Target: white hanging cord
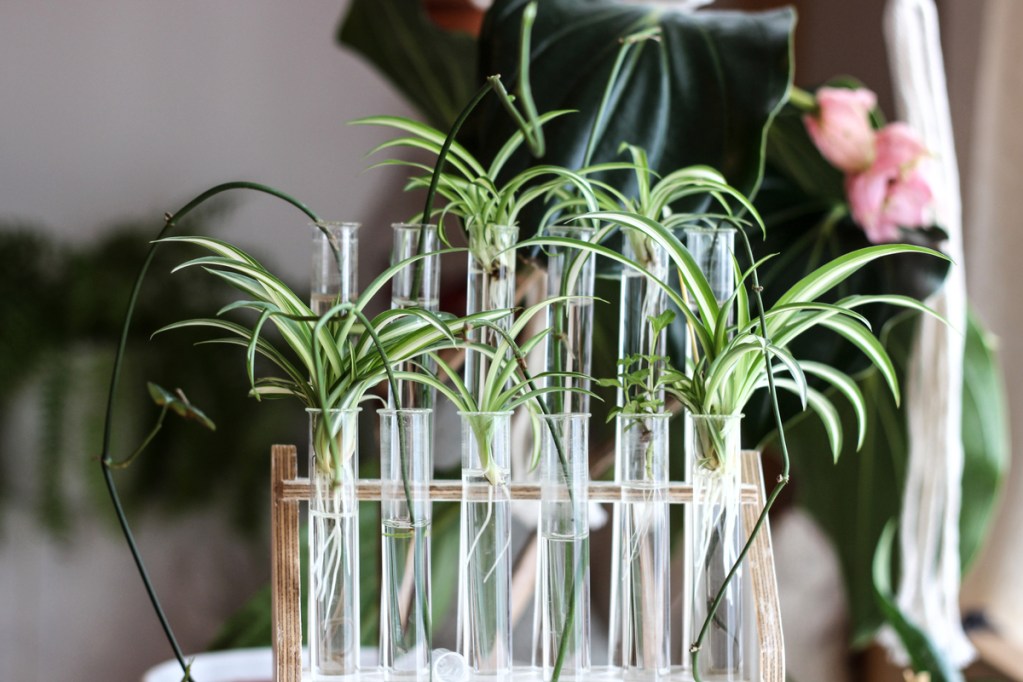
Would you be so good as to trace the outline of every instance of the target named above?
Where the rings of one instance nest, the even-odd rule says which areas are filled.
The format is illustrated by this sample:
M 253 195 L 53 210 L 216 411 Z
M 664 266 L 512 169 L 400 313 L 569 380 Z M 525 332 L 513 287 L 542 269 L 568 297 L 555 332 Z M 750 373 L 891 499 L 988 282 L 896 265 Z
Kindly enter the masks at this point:
M 936 8 L 932 0 L 889 0 L 885 17 L 885 33 L 899 118 L 913 126 L 934 155 L 923 170 L 934 192 L 936 222 L 949 233 L 944 249 L 954 262 L 942 290 L 927 302 L 950 322 L 950 327 L 928 316 L 923 317 L 912 352 L 905 390 L 909 441 L 909 458 L 900 524 L 901 575 L 896 600 L 901 610 L 932 639 L 953 666 L 962 667 L 975 658 L 975 651 L 963 631 L 958 601 L 960 586 L 959 525 L 964 454 L 961 433 L 963 357 L 966 322 L 966 296 L 963 263 L 961 197 Z M 881 640 L 901 663 L 908 659 L 894 632 L 883 630 Z

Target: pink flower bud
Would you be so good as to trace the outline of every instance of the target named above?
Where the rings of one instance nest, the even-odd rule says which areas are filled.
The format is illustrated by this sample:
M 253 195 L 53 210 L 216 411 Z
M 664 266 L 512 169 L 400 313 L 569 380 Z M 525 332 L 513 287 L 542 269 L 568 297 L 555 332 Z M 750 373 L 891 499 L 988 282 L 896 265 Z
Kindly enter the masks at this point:
M 804 123 L 811 138 L 820 152 L 832 165 L 846 173 L 854 173 L 866 170 L 873 162 L 875 157 L 874 134 L 870 121 L 869 114 L 876 104 L 876 95 L 868 89 L 824 88 L 818 90 L 816 97 L 818 108 L 816 115 L 804 117 Z
M 912 128 L 903 122 L 892 122 L 877 132 L 875 141 L 876 156 L 876 165 L 886 168 L 895 168 L 905 170 L 910 170 L 916 166 L 919 161 L 929 153 L 927 149 Z
M 927 150 L 910 127 L 902 123 L 891 123 L 876 135 L 876 159 L 868 169 L 860 173 L 849 174 L 846 178 L 846 191 L 853 217 L 864 230 L 869 240 L 874 243 L 897 241 L 900 228 L 913 228 L 925 226 L 929 221 L 929 210 L 933 197 L 932 189 L 918 167 L 919 163 L 927 154 Z

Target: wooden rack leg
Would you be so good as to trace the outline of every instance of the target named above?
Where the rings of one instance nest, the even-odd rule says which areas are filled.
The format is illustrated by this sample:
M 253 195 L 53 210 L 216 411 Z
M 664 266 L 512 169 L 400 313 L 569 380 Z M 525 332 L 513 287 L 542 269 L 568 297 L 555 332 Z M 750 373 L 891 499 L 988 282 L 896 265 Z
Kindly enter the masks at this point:
M 301 630 L 299 600 L 300 594 L 299 500 L 284 500 L 284 481 L 291 481 L 297 477 L 297 452 L 294 446 L 275 445 L 272 449 L 271 494 L 272 594 L 272 637 L 274 682 L 301 682 Z
M 763 682 L 785 682 L 785 661 L 780 604 L 769 525 L 765 521 L 765 525 L 750 549 L 748 563 L 756 612 L 757 633 L 760 645 L 759 656 L 760 678 Z M 744 523 L 747 534 L 751 532 L 766 503 L 766 495 L 762 468 L 759 453 L 754 451 L 743 452 L 743 482 L 754 484 L 757 490 L 757 504 L 743 504 Z

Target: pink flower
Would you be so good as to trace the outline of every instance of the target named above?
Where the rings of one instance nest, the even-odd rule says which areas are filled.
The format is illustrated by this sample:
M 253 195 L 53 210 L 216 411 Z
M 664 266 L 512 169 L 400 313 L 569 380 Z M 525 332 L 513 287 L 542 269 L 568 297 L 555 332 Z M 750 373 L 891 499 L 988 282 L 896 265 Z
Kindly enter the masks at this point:
M 874 243 L 892 242 L 899 238 L 899 227 L 912 228 L 925 226 L 929 221 L 929 210 L 933 197 L 931 188 L 919 169 L 919 161 L 929 153 L 910 127 L 902 123 L 891 123 L 876 134 L 876 157 L 872 165 L 863 172 L 846 175 L 846 191 L 853 217 L 864 230 L 869 240 Z
M 871 126 L 869 114 L 876 104 L 876 95 L 868 89 L 823 88 L 818 90 L 816 97 L 818 108 L 817 114 L 804 116 L 804 123 L 811 138 L 820 152 L 832 165 L 846 173 L 854 173 L 866 170 L 875 159 L 874 131 Z

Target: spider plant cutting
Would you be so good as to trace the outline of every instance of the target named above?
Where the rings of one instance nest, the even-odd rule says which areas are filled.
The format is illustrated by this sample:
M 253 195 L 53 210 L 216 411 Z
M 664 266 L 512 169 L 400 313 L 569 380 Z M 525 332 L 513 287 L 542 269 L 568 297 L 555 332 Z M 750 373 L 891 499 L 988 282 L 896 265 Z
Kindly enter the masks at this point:
M 431 254 L 416 255 L 383 271 L 355 301 L 335 303 L 321 315 L 315 315 L 305 302 L 256 260 L 230 244 L 202 237 L 177 237 L 163 241 L 198 246 L 212 253 L 183 263 L 177 270 L 200 267 L 241 292 L 246 297 L 222 309 L 217 317 L 174 322 L 158 331 L 200 328 L 223 334 L 207 341 L 244 347 L 252 395 L 258 398 L 296 398 L 311 411 L 311 451 L 310 474 L 315 490 L 310 506 L 311 538 L 310 628 L 311 666 L 316 674 L 341 675 L 353 672 L 358 666 L 358 505 L 354 488 L 357 475 L 357 413 L 359 404 L 372 396 L 370 389 L 383 382 L 388 383 L 394 399 L 398 380 L 416 380 L 420 374 L 395 372 L 394 368 L 422 355 L 459 346 L 459 339 L 472 324 L 493 324 L 509 311 L 493 311 L 460 319 L 414 307 L 388 310 L 370 319 L 363 310 L 394 275 Z M 415 556 L 428 557 L 427 543 L 419 536 L 430 531 L 419 522 L 425 519 L 411 518 Z M 408 471 L 404 420 L 397 420 L 398 471 Z M 423 602 L 416 613 L 428 613 L 428 579 L 423 571 L 415 571 L 416 593 Z M 400 480 L 408 513 L 426 514 L 422 504 L 415 504 L 407 477 Z M 256 316 L 248 325 L 223 317 L 244 310 Z M 256 377 L 256 356 L 268 362 L 274 373 Z M 272 324 L 285 345 L 270 341 L 265 331 Z M 429 620 L 420 626 L 429 640 Z
M 933 314 L 927 307 L 911 297 L 898 295 L 850 295 L 831 303 L 820 300 L 858 270 L 876 259 L 901 253 L 919 253 L 946 259 L 944 255 L 929 248 L 906 244 L 889 244 L 867 247 L 842 256 L 816 269 L 790 288 L 771 307 L 760 314 L 755 265 L 735 275 L 738 285 L 729 300 L 719 304 L 705 275 L 677 236 L 662 223 L 636 213 L 606 211 L 582 216 L 639 232 L 652 244 L 664 249 L 682 285 L 677 291 L 661 279 L 653 279 L 685 317 L 690 341 L 698 351 L 685 371 L 669 368 L 660 377 L 629 373 L 624 378 L 605 383 L 633 388 L 637 397 L 662 387 L 694 414 L 740 414 L 754 392 L 765 387 L 781 372 L 789 374 L 781 387 L 790 390 L 822 417 L 834 452 L 838 453 L 842 435 L 840 423 L 831 418 L 830 399 L 806 382 L 808 373 L 835 387 L 853 403 L 859 403 L 859 394 L 847 383 L 848 376 L 819 363 L 795 359 L 787 348 L 795 339 L 817 327 L 828 329 L 852 343 L 882 374 L 891 391 L 898 397 L 898 385 L 887 352 L 871 331 L 868 320 L 856 310 L 865 306 L 885 304 Z M 599 244 L 554 237 L 537 237 L 524 244 L 561 244 L 600 255 L 649 276 L 641 263 Z M 662 330 L 671 320 L 672 312 L 646 319 L 651 329 Z M 743 204 L 752 222 L 761 227 L 760 220 L 752 206 Z M 653 358 L 631 357 L 624 360 L 625 367 Z M 862 435 L 863 411 L 858 411 L 858 438 Z M 734 305 L 736 320 L 730 323 L 728 314 Z M 631 411 L 644 403 L 631 401 Z M 764 356 L 777 360 L 765 365 Z
M 479 323 L 489 327 L 499 341 L 497 347 L 471 342 L 474 351 L 485 355 L 490 362 L 479 392 L 474 392 L 451 365 L 433 354 L 438 374 L 398 372 L 398 378 L 416 380 L 434 388 L 458 409 L 462 420 L 462 473 L 463 491 L 459 570 L 462 592 L 458 617 L 461 636 L 458 647 L 468 669 L 480 674 L 510 674 L 512 666 L 511 573 L 512 566 L 510 493 L 511 417 L 516 407 L 525 407 L 534 415 L 548 412 L 543 397 L 553 392 L 567 389 L 541 384 L 547 380 L 566 378 L 563 373 L 529 374 L 525 361 L 526 355 L 545 341 L 547 330 L 518 343 L 515 339 L 525 333 L 533 318 L 545 313 L 547 307 L 563 302 L 560 297 L 541 302 L 522 311 L 507 331 L 497 322 L 484 320 Z M 542 443 L 551 441 L 543 432 L 547 425 L 534 418 L 534 450 Z M 560 440 L 553 439 L 562 464 L 568 465 Z
M 539 468 L 541 481 L 539 535 L 542 548 L 539 557 L 540 585 L 536 591 L 538 616 L 534 638 L 534 664 L 543 666 L 545 675 L 556 681 L 564 671 L 581 672 L 588 667 L 589 652 L 588 581 L 588 525 L 586 519 L 586 488 L 588 461 L 586 443 L 588 413 L 553 413 L 545 397 L 561 393 L 593 395 L 583 387 L 580 373 L 550 370 L 531 376 L 527 369 L 526 355 L 544 342 L 553 330 L 548 328 L 519 345 L 513 339 L 526 331 L 534 315 L 567 302 L 574 297 L 554 296 L 525 310 L 509 330 L 491 324 L 500 342 L 493 352 L 480 403 L 449 367 L 444 370 L 456 388 L 448 396 L 463 409 L 463 525 L 461 569 L 465 591 L 461 616 L 464 654 L 471 669 L 489 673 L 511 671 L 510 575 L 510 503 L 507 489 L 510 409 L 522 405 L 528 409 L 533 419 L 533 467 Z M 569 527 L 574 528 L 572 544 L 553 542 L 550 537 Z M 479 503 L 470 488 L 485 484 L 487 501 Z
M 436 193 L 446 200 L 446 205 L 438 211 L 441 217 L 451 215 L 456 218 L 469 247 L 470 256 L 482 267 L 489 270 L 499 265 L 498 259 L 509 247 L 495 230 L 498 226 L 517 227 L 521 212 L 533 201 L 570 186 L 586 199 L 590 210 L 595 210 L 595 199 L 589 185 L 580 174 L 561 166 L 543 164 L 503 181 L 504 170 L 512 157 L 525 144 L 533 157 L 540 158 L 545 155 L 546 146 L 543 125 L 571 111 L 555 110 L 540 115 L 535 105 L 530 84 L 529 58 L 532 28 L 537 12 L 537 1 L 525 3 L 520 22 L 516 99 L 509 95 L 499 75 L 489 75 L 483 87 L 461 113 L 447 134 L 428 125 L 400 117 L 380 116 L 357 119 L 352 124 L 386 126 L 405 134 L 383 143 L 371 151 L 370 155 L 385 150 L 404 147 L 422 150 L 436 155 L 437 161 L 433 167 L 402 159 L 390 159 L 376 164 L 406 166 L 423 173 L 410 179 L 408 189 L 427 188 L 426 203 L 421 217 L 424 222 L 434 219 L 433 202 Z M 490 91 L 495 94 L 503 109 L 514 123 L 515 129 L 486 166 L 455 139 L 466 119 Z M 443 232 L 444 243 L 450 243 Z
M 386 160 L 375 165 L 407 165 L 422 173 L 411 177 L 406 190 L 427 189 L 427 211 L 431 211 L 433 191 L 444 204 L 429 215 L 442 226 L 450 218 L 458 225 L 468 246 L 467 312 L 513 307 L 516 302 L 516 252 L 522 212 L 533 203 L 550 204 L 569 187 L 582 198 L 588 211 L 599 210 L 599 204 L 583 171 L 577 172 L 550 165 L 539 165 L 504 181 L 501 177 L 505 163 L 515 151 L 525 144 L 534 145 L 533 138 L 542 139 L 542 125 L 567 112 L 552 112 L 536 117 L 509 138 L 498 155 L 486 167 L 452 138 L 453 131 L 447 135 L 424 124 L 395 117 L 375 117 L 357 120 L 356 124 L 389 126 L 407 134 L 377 146 L 371 153 L 402 147 L 421 148 L 438 155 L 436 167 L 398 159 Z M 486 358 L 470 349 L 466 359 L 467 384 L 474 392 L 482 391 L 480 380 L 487 375 Z M 492 346 L 500 344 L 494 331 L 481 326 L 470 338 Z M 507 329 L 511 319 L 506 317 L 503 329 Z M 450 243 L 446 234 L 442 231 L 443 241 Z M 491 79 L 497 87 L 501 80 Z
M 425 206 L 419 218 L 424 221 L 435 220 L 441 225 L 441 239 L 450 244 L 443 230 L 444 219 L 450 216 L 456 221 L 468 246 L 467 312 L 509 307 L 515 304 L 516 253 L 512 247 L 518 242 L 521 213 L 534 202 L 540 201 L 548 211 L 539 226 L 528 226 L 531 233 L 562 209 L 561 197 L 567 194 L 581 197 L 588 211 L 599 209 L 595 195 L 584 176 L 595 169 L 575 172 L 560 166 L 542 164 L 504 179 L 507 163 L 525 145 L 534 157 L 543 157 L 545 150 L 544 125 L 570 111 L 554 111 L 539 115 L 534 104 L 530 87 L 528 61 L 532 25 L 536 15 L 537 3 L 531 1 L 523 9 L 519 39 L 519 65 L 516 100 L 507 93 L 499 75 L 490 76 L 483 87 L 461 113 L 447 134 L 424 124 L 398 117 L 383 116 L 358 119 L 354 124 L 387 126 L 405 134 L 377 146 L 370 154 L 402 147 L 428 151 L 437 157 L 433 167 L 401 159 L 386 160 L 375 165 L 397 165 L 409 167 L 422 174 L 411 177 L 406 190 L 426 189 Z M 455 139 L 467 118 L 490 91 L 494 93 L 516 128 L 488 164 L 484 165 Z M 466 383 L 474 393 L 482 390 L 479 382 L 487 372 L 485 357 L 470 350 L 466 359 Z M 472 339 L 491 345 L 499 344 L 492 331 L 481 327 Z M 436 196 L 444 200 L 443 207 L 435 211 L 433 205 Z M 617 163 L 605 168 L 618 168 Z
M 472 392 L 464 379 L 451 364 L 431 351 L 427 352 L 437 363 L 437 374 L 397 373 L 395 378 L 417 380 L 435 389 L 444 396 L 464 415 L 509 413 L 523 405 L 534 414 L 547 412 L 546 403 L 540 399 L 547 394 L 567 389 L 543 385 L 543 380 L 550 378 L 579 377 L 576 373 L 553 372 L 530 373 L 526 365 L 526 356 L 545 341 L 550 332 L 546 329 L 521 342 L 515 340 L 524 333 L 533 319 L 548 308 L 571 297 L 558 297 L 542 301 L 521 311 L 515 318 L 509 329 L 505 330 L 499 323 L 503 316 L 510 314 L 513 310 L 492 311 L 488 314 L 477 314 L 466 318 L 470 323 L 492 329 L 499 341 L 495 347 L 471 342 L 468 346 L 492 359 L 482 383 L 483 389 L 478 395 Z M 494 464 L 484 451 L 481 458 L 482 474 L 489 484 L 499 487 L 508 483 L 507 473 Z M 481 442 L 490 442 L 484 419 L 477 425 L 470 419 L 473 432 Z M 586 392 L 579 387 L 568 389 L 574 392 Z
M 689 433 L 697 434 L 691 449 L 704 444 L 694 476 L 708 474 L 707 482 L 720 481 L 724 471 L 734 471 L 738 450 L 738 426 L 719 422 L 727 416 L 737 420 L 753 393 L 766 387 L 772 395 L 785 464 L 783 475 L 768 501 L 767 511 L 788 478 L 787 449 L 777 403 L 777 390 L 790 391 L 821 418 L 834 454 L 840 452 L 842 428 L 831 398 L 806 379 L 808 375 L 833 388 L 853 405 L 857 416 L 857 439 L 862 441 L 866 414 L 862 396 L 849 376 L 822 364 L 795 358 L 787 347 L 811 329 L 824 328 L 854 345 L 880 373 L 897 399 L 898 384 L 891 360 L 859 309 L 869 305 L 884 304 L 930 313 L 928 307 L 909 297 L 894 295 L 852 295 L 827 303 L 823 298 L 854 273 L 876 259 L 903 253 L 918 253 L 944 258 L 942 254 L 927 248 L 902 244 L 872 246 L 841 256 L 814 271 L 795 284 L 767 310 L 762 303 L 757 273 L 744 232 L 740 232 L 746 247 L 747 270 L 736 270 L 736 288 L 730 299 L 720 304 L 699 266 L 669 227 L 649 217 L 629 212 L 607 211 L 582 217 L 637 231 L 665 252 L 682 285 L 677 290 L 643 269 L 640 263 L 599 244 L 578 243 L 574 246 L 601 255 L 650 276 L 686 319 L 688 334 L 694 351 L 685 369 L 666 368 L 659 376 L 645 370 L 619 380 L 624 388 L 639 386 L 638 396 L 659 388 L 680 401 L 695 419 Z M 753 539 L 762 526 L 762 517 L 750 539 L 741 544 L 710 598 L 699 627 L 690 631 L 693 673 L 700 680 L 699 654 L 717 611 Z M 736 193 L 729 195 L 752 224 L 763 229 L 759 215 Z M 561 243 L 559 238 L 545 237 L 534 240 L 542 245 Z M 736 639 L 734 633 L 724 632 L 726 642 Z M 650 324 L 661 326 L 666 321 L 655 317 Z M 728 214 L 736 222 L 738 211 Z
M 431 254 L 420 254 L 390 266 L 375 278 L 355 302 L 334 304 L 321 316 L 315 315 L 306 303 L 260 263 L 240 249 L 225 242 L 207 237 L 168 237 L 160 243 L 183 243 L 201 247 L 215 254 L 186 261 L 175 270 L 200 267 L 250 297 L 225 306 L 216 317 L 180 321 L 165 326 L 155 333 L 191 328 L 203 328 L 226 334 L 204 342 L 244 347 L 252 397 L 259 399 L 296 398 L 309 409 L 329 411 L 353 409 L 369 397 L 369 390 L 382 382 L 394 382 L 392 367 L 428 353 L 455 347 L 468 326 L 495 322 L 509 311 L 491 311 L 463 319 L 414 307 L 389 310 L 368 319 L 365 310 L 371 299 L 401 270 Z M 354 454 L 349 444 L 335 442 L 325 427 L 316 436 L 325 447 L 317 452 L 317 467 L 338 482 L 342 476 L 340 464 Z M 224 314 L 247 309 L 259 316 L 251 326 L 223 318 Z M 267 339 L 263 331 L 268 322 L 274 326 L 285 343 L 288 353 Z M 279 373 L 256 377 L 256 356 L 266 359 Z
M 697 503 L 688 538 L 696 560 L 687 589 L 694 603 L 686 635 L 697 644 L 706 637 L 707 651 L 702 661 L 693 660 L 693 670 L 706 675 L 719 670 L 742 670 L 743 663 L 742 638 L 735 636 L 743 617 L 737 574 L 743 547 L 737 500 L 739 493 L 739 430 L 742 411 L 756 390 L 767 387 L 792 392 L 822 420 L 834 456 L 842 448 L 842 429 L 836 408 L 824 392 L 806 381 L 809 374 L 821 388 L 830 388 L 850 402 L 857 420 L 857 446 L 861 446 L 866 430 L 865 399 L 850 376 L 827 365 L 793 357 L 788 348 L 801 335 L 817 327 L 834 333 L 861 351 L 884 378 L 896 401 L 899 395 L 894 366 L 859 309 L 872 303 L 928 311 L 913 298 L 898 296 L 845 296 L 832 303 L 821 303 L 819 298 L 876 257 L 912 251 L 914 247 L 898 246 L 886 250 L 877 247 L 847 254 L 812 272 L 781 296 L 760 319 L 751 319 L 746 292 L 747 279 L 755 276 L 755 267 L 738 277 L 734 295 L 719 308 L 712 330 L 713 346 L 705 347 L 693 343 L 694 352 L 684 372 L 672 371 L 666 378 L 666 391 L 687 406 L 687 474 L 693 483 Z M 733 330 L 729 322 L 734 304 L 737 319 Z

